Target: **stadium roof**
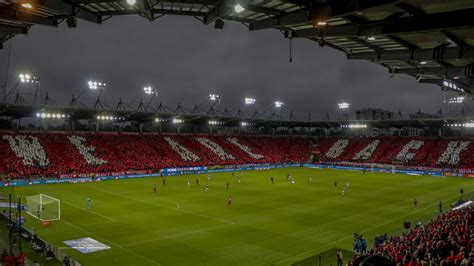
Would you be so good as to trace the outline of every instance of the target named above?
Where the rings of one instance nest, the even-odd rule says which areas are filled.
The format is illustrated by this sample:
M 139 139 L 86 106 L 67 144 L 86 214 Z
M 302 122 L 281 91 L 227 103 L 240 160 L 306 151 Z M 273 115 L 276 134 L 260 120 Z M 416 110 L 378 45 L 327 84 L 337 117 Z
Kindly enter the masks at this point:
M 348 58 L 368 60 L 386 67 L 394 74 L 407 74 L 416 78 L 419 82 L 439 84 L 445 89 L 465 93 L 472 93 L 474 89 L 474 0 L 457 0 L 443 1 L 421 0 L 402 1 L 390 0 L 348 0 L 344 1 L 330 0 L 316 0 L 312 1 L 298 0 L 253 0 L 240 2 L 242 9 L 236 9 L 239 0 L 183 0 L 179 1 L 163 0 L 19 0 L 0 0 L 0 44 L 18 34 L 27 34 L 31 25 L 40 25 L 56 27 L 65 20 L 69 27 L 76 27 L 78 19 L 100 24 L 105 23 L 108 18 L 119 15 L 140 15 L 151 22 L 164 15 L 179 15 L 192 16 L 207 24 L 214 23 L 216 28 L 224 28 L 223 20 L 241 21 L 253 31 L 275 28 L 279 30 L 288 38 L 307 38 L 322 46 L 328 46 L 345 52 Z

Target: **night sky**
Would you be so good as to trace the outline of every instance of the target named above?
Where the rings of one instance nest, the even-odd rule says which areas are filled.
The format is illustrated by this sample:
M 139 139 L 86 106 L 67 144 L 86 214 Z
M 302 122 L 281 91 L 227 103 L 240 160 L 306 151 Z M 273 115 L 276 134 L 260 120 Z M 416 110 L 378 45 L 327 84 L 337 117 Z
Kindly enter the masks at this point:
M 293 63 L 289 63 L 289 44 L 279 31 L 273 30 L 250 32 L 244 25 L 226 21 L 224 30 L 214 29 L 213 25 L 206 26 L 192 17 L 165 16 L 152 23 L 138 16 L 112 17 L 101 25 L 80 21 L 76 29 L 67 28 L 65 24 L 57 28 L 34 26 L 28 35 L 14 37 L 8 88 L 12 86 L 20 72 L 27 72 L 41 76 L 41 86 L 58 102 L 67 103 L 73 93 L 85 88 L 89 79 L 107 82 L 106 101 L 113 106 L 121 96 L 126 102 L 136 97 L 145 85 L 150 85 L 159 90 L 159 99 L 171 107 L 180 102 L 190 108 L 205 99 L 210 92 L 222 95 L 222 106 L 228 106 L 234 109 L 242 105 L 244 97 L 256 97 L 258 110 L 271 110 L 273 101 L 278 100 L 285 102 L 285 109 L 294 111 L 300 119 L 304 119 L 310 110 L 314 119 L 322 118 L 327 112 L 335 114 L 338 102 L 349 101 L 354 109 L 367 107 L 380 108 L 396 111 L 400 109 L 406 114 L 420 109 L 427 112 L 436 112 L 442 104 L 443 94 L 438 86 L 418 83 L 411 76 L 397 75 L 391 78 L 386 68 L 364 61 L 349 61 L 343 53 L 328 47 L 320 47 L 314 42 L 300 38 L 293 42 Z M 6 71 L 8 42 L 0 52 L 0 70 L 2 82 Z

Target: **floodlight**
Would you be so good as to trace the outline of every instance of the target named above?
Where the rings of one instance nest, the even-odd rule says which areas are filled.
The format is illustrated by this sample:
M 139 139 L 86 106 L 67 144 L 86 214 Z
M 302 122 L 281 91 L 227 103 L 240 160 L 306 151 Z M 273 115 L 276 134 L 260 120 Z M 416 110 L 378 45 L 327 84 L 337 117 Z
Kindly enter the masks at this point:
M 348 109 L 350 107 L 350 103 L 344 102 L 340 102 L 342 103 L 338 103 L 338 108 L 341 109 Z
M 218 121 L 214 120 L 212 120 L 208 121 L 208 124 L 211 125 L 217 125 L 222 124 Z
M 280 108 L 285 104 L 283 102 L 279 101 L 275 101 L 274 104 L 276 108 Z
M 423 65 L 427 64 L 427 61 L 421 61 L 420 64 Z
M 367 125 L 365 124 L 350 124 L 346 125 L 341 125 L 341 127 L 345 128 L 356 129 L 367 128 Z
M 29 9 L 33 8 L 32 4 L 31 4 L 27 2 L 26 3 L 22 3 L 21 6 L 25 8 Z
M 94 90 L 100 89 L 104 89 L 106 85 L 105 83 L 94 81 L 88 81 L 88 85 L 89 89 Z
M 151 86 L 148 86 L 144 87 L 144 90 L 145 94 L 150 94 L 148 95 L 156 94 L 156 90 L 154 90 Z
M 245 104 L 247 105 L 251 105 L 255 104 L 256 100 L 257 99 L 251 98 L 245 98 L 244 101 L 245 99 Z
M 26 74 L 23 73 L 19 74 L 19 76 L 20 82 L 25 83 L 37 83 L 39 82 L 39 78 L 31 75 L 30 74 Z
M 464 97 L 462 96 L 458 96 L 460 97 L 454 97 L 450 99 L 449 99 L 448 103 L 450 104 L 463 103 L 464 99 Z
M 183 120 L 178 118 L 175 118 L 171 121 L 175 124 L 179 124 L 185 122 Z
M 368 39 L 366 40 L 372 41 L 376 40 L 376 37 L 374 36 L 370 36 L 366 38 Z
M 234 11 L 237 13 L 240 13 L 244 11 L 245 9 L 242 5 L 238 4 L 237 3 L 234 7 Z
M 326 26 L 327 24 L 327 22 L 325 21 L 320 20 L 322 21 L 317 21 L 316 25 L 319 26 Z
M 251 125 L 250 124 L 246 122 L 241 122 L 241 126 L 243 127 Z
M 41 117 L 41 113 L 36 113 L 36 117 Z
M 210 100 L 213 101 L 220 100 L 221 96 L 216 94 L 210 94 L 209 97 Z
M 128 0 L 126 1 L 130 6 L 131 4 L 131 6 L 136 4 L 136 0 Z

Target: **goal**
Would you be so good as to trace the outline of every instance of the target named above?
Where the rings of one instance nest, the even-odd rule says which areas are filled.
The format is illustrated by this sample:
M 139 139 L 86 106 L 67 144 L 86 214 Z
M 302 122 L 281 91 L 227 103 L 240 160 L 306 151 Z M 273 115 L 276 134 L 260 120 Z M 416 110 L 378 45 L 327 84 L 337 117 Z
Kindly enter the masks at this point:
M 57 199 L 44 194 L 37 194 L 39 195 L 26 196 L 27 206 L 28 207 L 27 212 L 28 214 L 41 221 L 51 221 L 60 220 L 60 200 Z

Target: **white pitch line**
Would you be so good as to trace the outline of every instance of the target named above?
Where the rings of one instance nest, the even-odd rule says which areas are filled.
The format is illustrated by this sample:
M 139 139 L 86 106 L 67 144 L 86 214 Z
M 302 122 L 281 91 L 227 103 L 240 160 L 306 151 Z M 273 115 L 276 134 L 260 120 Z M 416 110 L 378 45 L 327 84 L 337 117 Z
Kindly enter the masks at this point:
M 224 227 L 230 226 L 230 224 L 224 224 L 226 225 L 222 225 L 205 228 L 187 232 L 170 235 L 165 236 L 141 241 L 134 242 L 124 245 L 124 247 L 126 247 L 141 244 L 151 242 L 158 240 L 171 238 L 188 235 L 202 232 L 206 232 L 212 230 Z
M 236 224 L 233 222 L 229 221 L 201 214 L 190 211 L 186 211 L 182 209 L 172 208 L 171 207 L 160 204 L 153 202 L 139 199 L 122 195 L 117 193 L 110 192 L 105 190 L 94 188 L 95 190 L 119 197 L 145 203 L 152 205 L 154 205 L 173 210 L 197 216 L 205 218 L 210 219 L 228 224 Z
M 130 253 L 146 260 L 156 265 L 162 265 L 156 261 L 142 255 L 124 247 L 113 242 L 104 238 L 102 239 L 106 240 L 103 242 L 107 242 L 114 246 L 115 246 Z M 61 221 L 70 226 L 87 233 L 93 236 L 100 238 L 103 238 L 89 231 L 71 223 L 66 221 L 63 218 Z
M 100 217 L 107 219 L 114 222 L 117 222 L 117 220 L 112 218 L 95 212 L 88 209 L 79 207 L 75 205 L 63 201 L 62 203 L 63 203 L 76 208 L 93 214 Z
M 92 223 L 79 225 L 83 227 L 90 226 L 105 224 L 111 223 L 114 221 L 104 221 L 106 222 L 102 222 Z
M 288 261 L 301 256 L 305 256 L 307 254 L 314 253 L 319 250 L 323 249 L 324 247 L 331 246 L 334 244 L 338 243 L 353 237 L 353 235 L 348 236 L 327 244 L 320 247 L 316 249 L 307 251 L 293 256 L 277 262 L 276 263 L 272 263 L 272 265 L 277 265 L 286 261 Z M 420 209 L 410 214 L 396 218 L 386 222 L 370 228 L 362 231 L 359 233 L 365 233 L 377 228 L 394 222 L 399 220 L 410 216 L 414 214 L 428 209 L 434 207 L 439 204 L 432 204 L 434 205 L 429 205 L 429 206 L 422 209 Z M 448 201 L 458 197 L 456 196 L 444 201 Z

